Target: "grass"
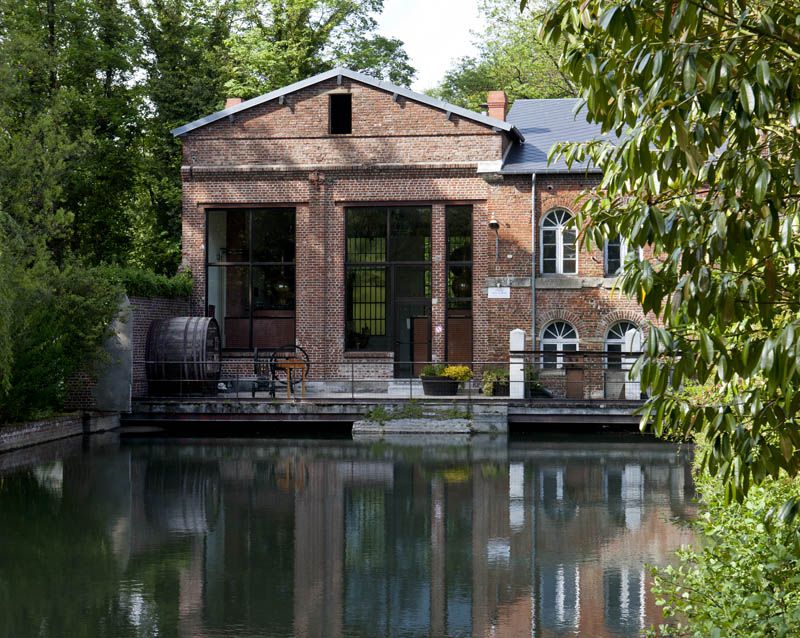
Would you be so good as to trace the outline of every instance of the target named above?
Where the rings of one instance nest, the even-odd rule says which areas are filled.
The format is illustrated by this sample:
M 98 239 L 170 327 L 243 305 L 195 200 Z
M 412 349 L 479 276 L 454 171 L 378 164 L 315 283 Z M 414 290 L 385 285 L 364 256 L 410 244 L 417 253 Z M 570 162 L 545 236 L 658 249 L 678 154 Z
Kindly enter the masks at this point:
M 462 411 L 454 401 L 452 405 L 448 410 L 441 412 L 425 413 L 423 406 L 419 404 L 416 400 L 412 399 L 407 402 L 402 408 L 395 410 L 388 410 L 383 406 L 377 406 L 367 411 L 364 416 L 364 420 L 376 422 L 382 425 L 389 421 L 401 419 L 420 419 L 425 418 L 438 421 L 452 419 L 467 419 L 471 418 L 471 414 L 469 406 Z

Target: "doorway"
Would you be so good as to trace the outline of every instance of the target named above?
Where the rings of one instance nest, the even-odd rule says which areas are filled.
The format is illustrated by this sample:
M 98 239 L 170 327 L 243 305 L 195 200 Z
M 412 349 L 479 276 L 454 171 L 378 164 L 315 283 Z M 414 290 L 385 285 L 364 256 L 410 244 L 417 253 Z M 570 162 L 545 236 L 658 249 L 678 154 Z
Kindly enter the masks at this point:
M 394 350 L 394 377 L 399 378 L 418 377 L 422 369 L 431 357 L 431 332 L 430 305 L 427 300 L 411 299 L 401 299 L 395 299 L 394 308 L 394 333 L 395 337 Z

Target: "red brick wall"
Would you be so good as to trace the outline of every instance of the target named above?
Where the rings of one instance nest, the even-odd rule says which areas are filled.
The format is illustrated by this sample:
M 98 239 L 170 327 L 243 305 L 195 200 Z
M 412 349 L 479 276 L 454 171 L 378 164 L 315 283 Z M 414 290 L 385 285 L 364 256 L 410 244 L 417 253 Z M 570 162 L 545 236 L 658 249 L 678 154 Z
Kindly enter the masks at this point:
M 570 322 L 577 330 L 581 349 L 596 350 L 603 349 L 608 328 L 617 321 L 624 320 L 640 323 L 645 319 L 637 302 L 625 298 L 619 289 L 612 296 L 611 279 L 604 280 L 604 255 L 602 247 L 596 247 L 590 252 L 581 249 L 578 253 L 578 271 L 576 275 L 541 275 L 539 253 L 536 260 L 537 277 L 547 280 L 548 285 L 557 285 L 558 281 L 581 279 L 583 285 L 577 289 L 557 288 L 549 289 L 537 288 L 537 340 L 546 324 L 559 319 Z M 537 177 L 536 189 L 537 251 L 540 240 L 539 231 L 541 220 L 547 213 L 555 208 L 565 208 L 574 213 L 578 208 L 576 201 L 584 190 L 592 189 L 599 181 L 599 177 L 579 175 L 542 175 Z
M 148 330 L 151 322 L 155 320 L 190 315 L 190 304 L 188 299 L 182 298 L 169 299 L 165 298 L 152 298 L 130 297 L 131 309 L 132 363 L 132 398 L 139 398 L 147 395 L 147 385 L 145 364 L 146 356 L 146 343 Z
M 456 117 L 446 119 L 443 112 L 402 98 L 394 102 L 390 93 L 344 79 L 340 88 L 333 79 L 288 96 L 285 106 L 273 101 L 196 130 L 184 137 L 183 252 L 196 280 L 191 312 L 198 315 L 205 312 L 204 229 L 206 208 L 230 205 L 292 205 L 297 212 L 296 339 L 315 363 L 312 377 L 350 376 L 349 364 L 322 366 L 321 362 L 361 361 L 359 354 L 344 352 L 344 207 L 362 204 L 426 204 L 432 207 L 433 264 L 432 359 L 444 360 L 446 335 L 435 330 L 446 325 L 445 205 L 464 202 L 473 205 L 473 358 L 478 361 L 507 360 L 509 331 L 521 327 L 531 342 L 531 177 L 478 175 L 477 162 L 500 159 L 506 136 L 486 126 Z M 607 328 L 618 319 L 641 321 L 642 316 L 635 303 L 610 295 L 609 280 L 603 281 L 603 252 L 580 253 L 578 271 L 563 288 L 549 278 L 548 287 L 537 287 L 536 338 L 547 323 L 558 318 L 572 322 L 579 333 L 581 349 L 602 349 Z M 583 189 L 596 186 L 595 176 L 539 175 L 536 185 L 536 220 L 556 206 L 576 210 L 575 200 Z M 332 136 L 328 134 L 328 91 L 348 90 L 353 93 L 353 134 Z M 487 279 L 502 278 L 512 283 L 510 300 L 487 300 Z M 391 366 L 382 360 L 365 360 L 371 375 L 391 373 Z M 490 217 L 499 220 L 500 253 L 495 256 L 495 234 L 487 227 Z
M 369 164 L 435 162 L 471 162 L 501 158 L 502 136 L 487 126 L 453 115 L 447 120 L 443 111 L 411 101 L 401 96 L 394 102 L 391 93 L 344 78 L 341 87 L 333 80 L 322 82 L 287 96 L 283 106 L 275 100 L 235 114 L 233 121 L 222 119 L 189 133 L 184 139 L 183 158 L 185 165 L 256 165 Z M 328 135 L 329 93 L 345 91 L 352 93 L 352 134 Z
M 433 282 L 432 326 L 444 326 L 445 288 L 444 246 L 445 240 L 445 204 L 450 203 L 470 203 L 473 207 L 475 233 L 473 287 L 476 293 L 484 287 L 489 265 L 486 258 L 489 186 L 474 170 L 451 166 L 432 169 L 340 169 L 321 171 L 233 174 L 225 172 L 194 172 L 190 178 L 184 170 L 184 259 L 195 275 L 195 293 L 192 300 L 192 314 L 203 314 L 205 310 L 204 234 L 205 210 L 213 204 L 249 203 L 255 205 L 286 204 L 296 208 L 297 265 L 296 270 L 297 343 L 306 349 L 312 361 L 342 361 L 345 356 L 344 342 L 345 322 L 344 210 L 347 206 L 368 203 L 424 203 L 432 206 L 434 257 L 432 264 Z M 477 328 L 474 357 L 485 358 L 486 307 L 482 296 L 476 296 L 474 322 Z M 444 360 L 445 338 L 433 329 L 432 357 L 437 360 Z M 312 376 L 338 376 L 336 367 L 325 370 L 318 365 L 312 368 Z M 390 366 L 380 365 L 372 372 L 390 371 Z
M 96 380 L 84 371 L 80 371 L 71 377 L 68 382 L 69 390 L 64 406 L 65 410 L 90 410 L 96 408 L 95 399 L 95 394 Z

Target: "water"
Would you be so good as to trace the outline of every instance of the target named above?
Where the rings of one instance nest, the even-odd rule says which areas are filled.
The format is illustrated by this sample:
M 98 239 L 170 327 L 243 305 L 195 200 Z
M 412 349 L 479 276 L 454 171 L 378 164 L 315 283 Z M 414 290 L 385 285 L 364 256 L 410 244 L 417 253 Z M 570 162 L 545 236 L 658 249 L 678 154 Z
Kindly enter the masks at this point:
M 483 440 L 471 446 L 424 441 L 402 445 L 350 441 L 204 440 L 122 440 L 93 438 L 88 446 L 74 441 L 0 458 L 0 634 L 3 638 L 167 636 L 181 637 L 566 636 L 602 637 L 634 636 L 661 617 L 650 590 L 645 564 L 664 564 L 679 545 L 692 541 L 689 532 L 675 522 L 694 513 L 688 456 L 674 447 L 633 436 L 620 439 L 585 437 Z

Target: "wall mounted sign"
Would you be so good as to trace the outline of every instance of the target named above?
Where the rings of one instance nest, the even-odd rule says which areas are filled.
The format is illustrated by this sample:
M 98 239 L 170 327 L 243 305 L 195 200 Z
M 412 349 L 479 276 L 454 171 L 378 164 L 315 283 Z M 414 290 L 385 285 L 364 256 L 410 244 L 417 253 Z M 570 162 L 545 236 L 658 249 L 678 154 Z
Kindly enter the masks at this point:
M 510 287 L 488 287 L 488 299 L 510 299 Z

